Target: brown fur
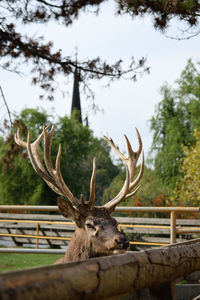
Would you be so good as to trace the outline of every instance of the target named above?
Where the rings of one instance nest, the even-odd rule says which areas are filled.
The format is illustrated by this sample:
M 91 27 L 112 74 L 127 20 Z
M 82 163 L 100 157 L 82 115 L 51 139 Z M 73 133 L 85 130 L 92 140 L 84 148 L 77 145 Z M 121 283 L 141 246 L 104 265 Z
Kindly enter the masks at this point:
M 19 127 L 15 136 L 15 140 L 17 144 L 28 149 L 28 154 L 32 165 L 35 170 L 45 181 L 51 189 L 59 195 L 67 198 L 70 201 L 68 202 L 58 197 L 58 206 L 61 213 L 64 217 L 74 220 L 76 227 L 75 232 L 71 240 L 65 255 L 62 259 L 60 259 L 55 263 L 61 263 L 69 261 L 84 260 L 93 257 L 114 254 L 124 251 L 128 248 L 129 243 L 125 235 L 118 230 L 117 222 L 111 215 L 117 205 L 121 202 L 134 195 L 140 187 L 139 183 L 142 177 L 144 170 L 144 154 L 142 150 L 142 141 L 138 130 L 136 129 L 139 145 L 138 151 L 134 152 L 129 140 L 125 134 L 128 152 L 128 158 L 121 153 L 111 138 L 106 138 L 119 157 L 125 162 L 126 170 L 126 178 L 123 186 L 118 194 L 111 200 L 102 207 L 95 207 L 95 190 L 96 168 L 96 158 L 93 159 L 93 169 L 90 184 L 90 194 L 89 201 L 85 203 L 83 195 L 78 200 L 73 194 L 65 183 L 62 176 L 60 167 L 61 147 L 60 144 L 54 169 L 51 159 L 51 149 L 52 139 L 54 132 L 54 124 L 48 132 L 48 127 L 43 127 L 43 131 L 37 139 L 32 143 L 30 143 L 30 135 L 28 132 L 27 142 L 21 140 Z M 46 169 L 42 165 L 42 161 L 40 154 L 39 145 L 44 138 L 44 158 Z M 142 161 L 139 173 L 134 180 L 137 161 L 142 152 Z
M 56 261 L 55 264 L 67 262 L 72 261 L 80 261 L 85 260 L 89 258 L 108 255 L 115 254 L 123 252 L 128 248 L 129 244 L 127 239 L 125 235 L 118 230 L 118 225 L 115 219 L 111 217 L 109 212 L 106 208 L 100 207 L 94 207 L 90 209 L 85 205 L 81 208 L 79 212 L 78 210 L 71 212 L 71 206 L 64 200 L 59 198 L 58 203 L 61 213 L 66 217 L 69 212 L 69 217 L 73 218 L 76 224 L 76 229 L 74 233 L 67 249 L 66 253 L 64 257 Z

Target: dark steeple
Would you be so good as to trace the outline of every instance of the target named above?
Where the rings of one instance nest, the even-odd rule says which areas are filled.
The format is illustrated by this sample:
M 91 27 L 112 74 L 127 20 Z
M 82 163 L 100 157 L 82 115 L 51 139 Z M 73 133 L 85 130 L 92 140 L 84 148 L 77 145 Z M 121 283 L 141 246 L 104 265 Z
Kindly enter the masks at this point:
M 80 123 L 82 123 L 81 106 L 80 100 L 79 83 L 79 75 L 77 69 L 76 67 L 74 74 L 74 78 L 73 93 L 72 98 L 71 115 L 73 111 L 76 110 L 77 114 L 77 118 Z

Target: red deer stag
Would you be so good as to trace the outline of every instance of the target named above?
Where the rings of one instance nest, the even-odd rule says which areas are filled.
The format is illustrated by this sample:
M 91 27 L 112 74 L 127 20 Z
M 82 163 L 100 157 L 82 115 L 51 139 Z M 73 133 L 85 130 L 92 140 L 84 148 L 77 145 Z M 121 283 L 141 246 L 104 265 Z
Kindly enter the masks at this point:
M 70 242 L 68 248 L 64 257 L 55 262 L 60 263 L 72 261 L 79 261 L 94 257 L 116 254 L 124 252 L 129 247 L 129 243 L 125 235 L 119 231 L 117 221 L 111 215 L 114 211 L 116 206 L 123 201 L 135 194 L 139 188 L 138 184 L 143 174 L 144 168 L 144 155 L 142 149 L 142 141 L 138 131 L 136 128 L 139 144 L 138 152 L 134 152 L 128 139 L 125 134 L 128 151 L 128 159 L 117 148 L 112 139 L 106 138 L 121 159 L 125 162 L 126 170 L 126 178 L 123 186 L 120 192 L 114 198 L 104 205 L 99 207 L 94 205 L 95 197 L 96 159 L 93 160 L 93 170 L 90 185 L 90 196 L 89 201 L 85 202 L 82 194 L 79 200 L 74 196 L 64 181 L 62 176 L 60 167 L 61 149 L 60 144 L 54 169 L 51 158 L 51 149 L 52 139 L 54 132 L 54 125 L 49 132 L 45 126 L 40 136 L 32 144 L 30 141 L 30 135 L 28 132 L 27 142 L 21 141 L 19 128 L 15 136 L 15 140 L 18 145 L 27 148 L 29 157 L 33 167 L 37 173 L 41 176 L 51 189 L 56 193 L 68 199 L 68 202 L 62 198 L 58 198 L 58 206 L 61 213 L 64 217 L 72 219 L 76 225 L 76 229 Z M 40 155 L 39 146 L 43 138 L 44 140 L 44 160 L 46 167 L 44 169 Z M 136 168 L 136 163 L 142 151 L 142 161 L 139 173 L 133 181 Z

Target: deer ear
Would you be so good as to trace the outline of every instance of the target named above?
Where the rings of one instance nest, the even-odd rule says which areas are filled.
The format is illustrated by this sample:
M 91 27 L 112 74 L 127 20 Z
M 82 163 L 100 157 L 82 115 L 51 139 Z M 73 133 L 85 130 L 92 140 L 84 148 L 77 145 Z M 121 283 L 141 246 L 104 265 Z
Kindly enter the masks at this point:
M 76 221 L 79 217 L 80 216 L 79 211 L 75 209 L 72 205 L 72 204 L 61 198 L 59 198 L 58 197 L 57 202 L 59 209 L 60 213 L 66 218 L 72 219 L 72 220 Z

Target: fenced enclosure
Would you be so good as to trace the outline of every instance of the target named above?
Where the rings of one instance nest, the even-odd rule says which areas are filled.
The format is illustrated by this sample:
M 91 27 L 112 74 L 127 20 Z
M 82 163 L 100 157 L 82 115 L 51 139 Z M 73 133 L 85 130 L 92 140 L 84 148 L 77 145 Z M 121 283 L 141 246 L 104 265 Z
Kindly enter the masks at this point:
M 64 253 L 67 246 L 73 234 L 75 227 L 74 223 L 60 215 L 44 214 L 44 212 L 58 212 L 58 206 L 8 206 L 0 205 L 0 235 L 1 243 L 7 243 L 8 246 L 11 245 L 36 248 L 34 249 L 42 248 L 41 252 L 45 253 L 45 248 L 59 248 L 59 251 L 52 250 L 52 253 Z M 200 231 L 200 219 L 176 219 L 176 213 L 184 213 L 189 216 L 193 213 L 199 213 L 199 207 L 117 207 L 116 213 L 122 213 L 130 216 L 116 217 L 120 228 L 129 238 L 130 244 L 135 246 L 139 249 L 157 246 L 162 246 L 174 243 L 177 241 L 180 242 L 199 237 Z M 140 212 L 151 213 L 165 213 L 168 218 L 133 217 L 135 214 Z M 0 252 L 12 251 L 11 249 L 1 248 Z M 22 251 L 19 247 L 18 251 L 26 252 L 24 248 Z M 13 249 L 14 253 L 18 250 Z
M 93 262 L 68 263 L 62 266 L 50 266 L 33 270 L 13 272 L 0 275 L 0 281 L 2 288 L 0 292 L 1 299 L 21 299 L 23 290 L 23 299 L 30 299 L 30 286 L 34 295 L 33 299 L 52 299 L 56 298 L 82 299 L 84 294 L 84 299 L 118 299 L 122 296 L 134 293 L 131 297 L 122 299 L 149 299 L 161 299 L 160 296 L 156 296 L 157 290 L 163 295 L 163 288 L 167 291 L 164 299 L 189 299 L 187 298 L 174 298 L 173 294 L 196 295 L 200 294 L 200 284 L 190 286 L 175 285 L 175 279 L 185 279 L 188 274 L 200 269 L 199 239 L 191 241 L 186 241 L 200 236 L 200 219 L 176 219 L 177 213 L 183 213 L 188 217 L 194 213 L 199 214 L 199 208 L 195 207 L 118 207 L 116 218 L 119 224 L 119 228 L 124 231 L 130 240 L 130 244 L 144 250 L 139 252 L 129 252 L 125 254 L 97 259 Z M 6 247 L 0 248 L 0 252 L 39 253 L 56 253 L 64 254 L 75 228 L 74 223 L 58 214 L 58 206 L 0 206 L 0 242 L 10 242 L 19 247 L 11 248 Z M 150 213 L 165 213 L 167 218 L 151 218 Z M 75 290 L 70 278 L 75 279 L 77 266 L 79 271 Z M 49 281 L 52 277 L 54 289 L 49 295 Z M 148 213 L 148 217 L 138 217 L 139 212 Z M 101 280 L 97 283 L 90 280 L 91 276 Z M 144 298 L 140 297 L 143 292 L 142 288 L 147 288 Z M 61 273 L 64 289 L 60 283 Z M 156 246 L 165 246 L 160 248 L 149 249 Z M 196 279 L 200 280 L 198 272 Z M 54 212 L 54 214 L 47 214 L 47 212 Z M 164 273 L 164 277 L 159 275 Z M 138 298 L 137 293 L 141 294 Z M 117 283 L 112 281 L 116 279 Z

